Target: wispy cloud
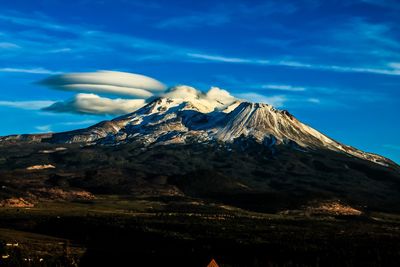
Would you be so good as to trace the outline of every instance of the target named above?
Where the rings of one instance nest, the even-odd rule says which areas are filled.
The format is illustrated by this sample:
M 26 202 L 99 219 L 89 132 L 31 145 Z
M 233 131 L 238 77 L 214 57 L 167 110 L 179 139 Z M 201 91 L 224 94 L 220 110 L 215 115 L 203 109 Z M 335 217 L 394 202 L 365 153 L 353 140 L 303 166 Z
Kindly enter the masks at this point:
M 39 110 L 43 108 L 47 107 L 55 103 L 56 102 L 48 100 L 45 100 L 41 101 L 0 101 L 0 106 L 7 107 L 23 109 L 30 110 Z
M 100 31 L 86 31 L 81 37 L 81 42 L 84 48 L 86 42 L 90 44 L 101 44 L 104 46 L 99 49 L 107 49 L 113 53 L 117 52 L 131 60 L 142 61 L 144 57 L 148 57 L 149 60 L 167 60 L 182 61 L 183 59 L 187 59 L 186 53 L 194 50 L 186 47 L 168 43 L 162 41 L 123 34 Z M 121 51 L 121 47 L 124 49 Z
M 89 119 L 88 120 L 72 121 L 62 122 L 50 124 L 36 126 L 35 129 L 42 133 L 44 132 L 46 133 L 56 131 L 59 129 L 65 130 L 66 126 L 68 128 L 83 127 L 87 127 L 99 122 L 99 120 Z
M 51 127 L 52 129 L 51 125 L 38 125 L 40 126 L 36 126 L 35 129 L 41 132 L 50 132 L 52 131 Z
M 187 29 L 208 26 L 217 26 L 225 24 L 230 21 L 230 17 L 226 14 L 220 14 L 217 13 L 213 14 L 198 14 L 186 16 L 174 17 L 167 19 L 156 24 L 156 28 L 183 28 Z
M 250 64 L 255 65 L 282 66 L 307 69 L 318 70 L 341 72 L 369 73 L 389 75 L 400 75 L 400 70 L 399 66 L 397 62 L 390 62 L 380 68 L 370 67 L 343 66 L 331 65 L 326 65 L 307 63 L 293 61 L 281 60 L 272 60 L 249 58 L 233 57 L 222 55 L 199 54 L 189 53 L 186 55 L 193 58 L 200 59 L 206 61 L 228 63 Z
M 308 46 L 318 53 L 322 53 L 328 56 L 333 54 L 337 55 L 339 59 L 345 60 L 349 62 L 359 62 L 360 66 L 359 69 L 380 69 L 374 66 L 380 66 L 387 64 L 391 61 L 396 61 L 400 60 L 400 42 L 396 33 L 398 30 L 394 24 L 386 22 L 372 22 L 365 19 L 356 17 L 347 19 L 333 27 L 324 29 L 323 39 L 319 36 L 315 37 L 314 43 L 311 42 Z M 364 67 L 369 64 L 373 67 Z
M 350 46 L 354 47 L 354 46 L 365 49 L 367 48 L 372 49 L 370 48 L 393 49 L 400 49 L 400 42 L 396 39 L 392 33 L 393 32 L 392 25 L 385 23 L 373 23 L 369 22 L 364 19 L 357 18 L 353 18 L 338 27 L 331 30 L 332 35 L 335 40 L 341 41 L 345 44 L 351 40 L 353 41 Z
M 336 108 L 340 107 L 347 108 L 351 108 L 356 103 L 370 104 L 373 103 L 387 103 L 389 100 L 387 95 L 382 92 L 364 90 L 361 94 L 356 88 L 348 87 L 334 86 L 327 87 L 323 86 L 319 86 L 312 82 L 313 85 L 308 85 L 304 80 L 301 84 L 295 83 L 287 83 L 285 84 L 277 82 L 273 83 L 266 83 L 265 80 L 257 80 L 246 78 L 237 77 L 232 75 L 217 75 L 215 78 L 221 82 L 221 86 L 228 88 L 232 88 L 238 92 L 245 90 L 250 90 L 250 95 L 255 97 L 251 99 L 262 99 L 263 96 L 269 97 L 274 96 L 276 92 L 280 92 L 279 96 L 285 100 L 279 103 L 286 108 L 306 109 L 310 107 L 318 105 L 321 108 Z M 218 81 L 213 83 L 218 85 Z
M 307 100 L 308 102 L 317 104 L 321 103 L 320 99 L 316 98 L 308 98 Z
M 299 92 L 304 91 L 307 89 L 304 87 L 295 86 L 289 85 L 271 84 L 265 84 L 267 85 L 262 85 L 261 88 L 266 89 L 277 90 L 284 91 Z
M 322 102 L 319 98 L 313 97 L 298 96 L 288 95 L 266 95 L 254 92 L 235 94 L 236 97 L 253 102 L 258 103 L 266 103 L 278 108 L 297 108 L 301 107 L 304 108 L 305 104 L 313 105 L 322 104 Z M 324 105 L 328 105 L 331 103 L 324 103 Z
M 48 30 L 58 31 L 65 32 L 76 32 L 81 30 L 81 28 L 77 26 L 72 26 L 74 27 L 62 25 L 54 22 L 51 22 L 43 18 L 39 19 L 33 18 L 28 18 L 25 16 L 21 14 L 22 15 L 14 15 L 6 14 L 2 13 L 4 14 L 0 14 L 0 20 L 2 20 L 8 23 L 14 24 L 21 25 L 34 28 L 40 28 Z
M 74 37 L 51 35 L 45 36 L 46 38 L 42 40 L 36 37 L 26 36 L 27 31 L 19 33 L 8 32 L 10 39 L 10 44 L 18 43 L 23 48 L 24 57 L 36 60 L 43 54 L 51 54 L 68 53 L 73 56 L 82 57 L 99 53 L 113 55 L 118 52 L 121 58 L 138 61 L 168 61 L 197 63 L 218 62 L 228 64 L 244 64 L 264 66 L 281 66 L 293 68 L 352 73 L 369 73 L 385 75 L 400 75 L 400 70 L 397 65 L 397 58 L 393 57 L 388 61 L 365 62 L 359 65 L 320 64 L 320 59 L 309 58 L 309 62 L 298 60 L 293 56 L 282 55 L 269 58 L 246 57 L 217 54 L 213 54 L 197 49 L 164 42 L 158 40 L 142 38 L 125 34 L 95 30 L 73 25 L 66 25 L 55 22 L 48 18 L 27 18 L 22 15 L 14 16 L 0 14 L 0 20 L 4 20 L 12 23 L 26 26 L 33 25 L 45 30 L 58 31 L 70 33 Z M 390 29 L 386 26 L 368 23 L 363 20 L 354 20 L 352 24 L 346 27 L 353 30 L 343 31 L 343 35 L 335 35 L 336 40 L 342 39 L 345 44 L 349 43 L 349 37 L 357 36 L 358 32 L 362 32 L 363 40 L 369 40 L 382 46 L 381 51 L 385 51 L 384 46 L 391 49 L 400 48 L 399 43 L 388 34 Z M 20 68 L 2 67 L 0 72 L 21 72 L 39 74 L 55 74 L 59 72 L 40 68 Z M 239 12 L 250 14 L 254 12 L 265 12 L 257 11 L 247 5 Z M 204 18 L 192 18 L 193 21 L 200 21 Z M 294 12 L 295 8 L 287 8 L 288 12 Z M 35 32 L 40 35 L 47 34 L 42 32 Z M 363 51 L 371 51 L 370 46 Z M 337 49 L 343 49 L 342 45 Z
M 400 152 L 400 145 L 390 144 L 386 144 L 382 146 L 385 148 L 391 149 L 395 150 L 399 150 Z
M 378 74 L 391 75 L 396 75 L 394 76 L 400 75 L 400 69 L 396 62 L 390 62 L 386 64 L 386 68 L 360 67 L 355 67 L 335 66 L 336 65 L 331 66 L 317 65 L 316 67 L 317 69 L 328 70 L 336 71 L 341 72 L 349 72 L 370 73 Z
M 70 48 L 56 48 L 58 49 L 54 49 L 47 51 L 50 53 L 68 53 L 74 51 Z
M 189 10 L 182 12 L 189 13 L 189 15 L 175 16 L 161 21 L 155 25 L 158 28 L 174 28 L 189 29 L 201 27 L 222 26 L 236 19 L 244 17 L 253 17 L 267 16 L 273 14 L 293 14 L 298 8 L 293 4 L 288 2 L 274 1 L 268 1 L 257 4 L 253 3 L 247 3 L 243 2 L 239 3 L 234 2 L 228 4 L 218 3 L 208 10 L 193 13 Z
M 258 93 L 250 92 L 249 93 L 245 93 L 235 94 L 235 96 L 241 99 L 244 99 L 252 102 L 269 104 L 276 107 L 283 107 L 285 103 L 287 100 L 286 96 L 282 95 L 266 96 Z
M 14 43 L 6 42 L 0 42 L 0 49 L 16 49 L 21 48 L 20 46 Z
M 94 124 L 98 122 L 98 120 L 84 120 L 82 121 L 78 121 L 64 122 L 60 123 L 60 125 L 71 126 L 76 126 L 89 125 Z
M 0 72 L 11 72 L 20 73 L 39 74 L 45 74 L 49 75 L 60 74 L 61 72 L 49 70 L 44 68 L 0 68 Z
M 265 60 L 260 60 L 243 58 L 233 57 L 218 55 L 203 54 L 197 53 L 187 53 L 186 55 L 190 58 L 200 59 L 203 60 L 216 62 L 233 63 L 257 64 L 267 64 L 270 62 Z

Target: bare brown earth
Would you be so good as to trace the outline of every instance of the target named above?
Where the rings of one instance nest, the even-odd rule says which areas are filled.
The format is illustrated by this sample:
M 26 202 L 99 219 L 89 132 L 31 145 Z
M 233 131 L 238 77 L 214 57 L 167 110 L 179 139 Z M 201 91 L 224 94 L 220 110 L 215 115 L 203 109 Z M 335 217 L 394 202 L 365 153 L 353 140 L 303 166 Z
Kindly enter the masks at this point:
M 34 207 L 34 204 L 30 202 L 25 199 L 20 197 L 21 198 L 10 198 L 0 201 L 0 207 L 9 208 L 27 208 Z

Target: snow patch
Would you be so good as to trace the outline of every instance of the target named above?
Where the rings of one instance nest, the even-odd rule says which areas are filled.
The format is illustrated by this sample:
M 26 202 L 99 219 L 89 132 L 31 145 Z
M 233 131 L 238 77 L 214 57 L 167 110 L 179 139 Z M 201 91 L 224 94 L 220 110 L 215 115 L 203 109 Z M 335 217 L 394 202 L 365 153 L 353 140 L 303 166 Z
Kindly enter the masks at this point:
M 67 148 L 63 147 L 57 147 L 57 148 L 50 150 L 40 150 L 39 153 L 48 154 L 49 154 L 61 151 L 67 150 Z

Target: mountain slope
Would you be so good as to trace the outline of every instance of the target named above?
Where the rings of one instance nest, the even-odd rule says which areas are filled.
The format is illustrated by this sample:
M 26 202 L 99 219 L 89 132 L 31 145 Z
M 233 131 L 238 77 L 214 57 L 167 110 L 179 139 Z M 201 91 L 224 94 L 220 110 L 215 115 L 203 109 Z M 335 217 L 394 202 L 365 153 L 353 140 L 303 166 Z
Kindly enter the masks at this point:
M 72 200 L 99 194 L 112 194 L 162 198 L 167 197 L 192 198 L 223 203 L 246 209 L 267 212 L 276 212 L 288 209 L 295 209 L 311 203 L 329 201 L 339 201 L 361 210 L 372 210 L 400 212 L 400 167 L 389 159 L 364 152 L 338 142 L 302 123 L 288 112 L 275 109 L 270 105 L 240 101 L 215 88 L 207 94 L 203 94 L 190 87 L 176 87 L 164 97 L 155 99 L 135 112 L 79 130 L 59 133 L 8 136 L 0 139 L 0 185 L 4 188 L 0 192 L 0 199 L 10 199 L 27 198 L 32 201 L 65 199 Z
M 20 135 L 1 138 L 0 142 L 19 140 L 37 141 L 53 143 L 84 143 L 117 144 L 135 141 L 140 141 L 147 145 L 154 144 L 184 143 L 197 142 L 211 142 L 216 141 L 230 143 L 241 137 L 253 138 L 258 142 L 270 147 L 281 145 L 291 145 L 303 150 L 316 149 L 325 149 L 343 153 L 374 162 L 386 166 L 394 164 L 389 160 L 378 155 L 367 153 L 340 143 L 328 137 L 314 129 L 302 123 L 287 111 L 278 110 L 268 104 L 251 103 L 234 99 L 226 92 L 217 88 L 213 88 L 205 95 L 191 87 L 181 86 L 172 89 L 166 97 L 156 99 L 137 111 L 110 121 L 105 121 L 85 129 L 61 133 L 38 135 Z

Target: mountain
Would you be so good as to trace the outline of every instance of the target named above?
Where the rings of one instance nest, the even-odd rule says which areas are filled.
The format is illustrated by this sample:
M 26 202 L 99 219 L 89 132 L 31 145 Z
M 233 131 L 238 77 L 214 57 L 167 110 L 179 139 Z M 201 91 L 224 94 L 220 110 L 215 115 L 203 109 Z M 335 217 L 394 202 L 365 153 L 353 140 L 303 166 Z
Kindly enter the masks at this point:
M 178 86 L 170 90 L 165 96 L 154 99 L 137 111 L 108 121 L 104 121 L 87 128 L 68 132 L 33 135 L 17 135 L 0 138 L 0 146 L 6 156 L 0 159 L 0 167 L 3 177 L 13 177 L 27 167 L 43 168 L 40 179 L 31 171 L 22 171 L 28 177 L 36 176 L 41 187 L 62 187 L 67 190 L 78 188 L 94 194 L 101 193 L 176 195 L 205 198 L 245 208 L 259 210 L 275 210 L 290 209 L 318 200 L 338 200 L 360 207 L 383 210 L 399 210 L 400 196 L 400 169 L 397 164 L 381 156 L 365 152 L 338 142 L 302 123 L 287 111 L 274 108 L 270 105 L 239 100 L 220 89 L 212 88 L 206 95 L 188 86 Z M 37 189 L 33 190 L 26 185 L 25 190 L 30 190 L 33 195 L 37 195 Z M 13 188 L 18 186 L 8 182 L 7 187 Z M 48 168 L 39 166 L 53 166 Z
M 281 145 L 291 145 L 303 150 L 316 149 L 325 149 L 340 152 L 387 166 L 394 163 L 381 156 L 365 152 L 340 143 L 332 139 L 299 121 L 286 110 L 279 110 L 268 104 L 254 103 L 226 98 L 220 98 L 211 103 L 208 99 L 202 99 L 201 93 L 190 87 L 184 86 L 177 86 L 170 91 L 170 95 L 182 94 L 182 90 L 189 95 L 195 94 L 194 98 L 184 98 L 162 97 L 156 99 L 137 111 L 110 121 L 104 121 L 88 128 L 74 131 L 53 134 L 35 135 L 19 135 L 2 138 L 0 142 L 19 140 L 24 140 L 54 143 L 80 143 L 119 144 L 133 141 L 140 141 L 147 145 L 178 143 L 205 142 L 218 142 L 231 143 L 240 138 L 251 138 L 264 145 L 270 147 Z M 211 88 L 210 94 L 218 94 L 222 91 L 217 88 Z

